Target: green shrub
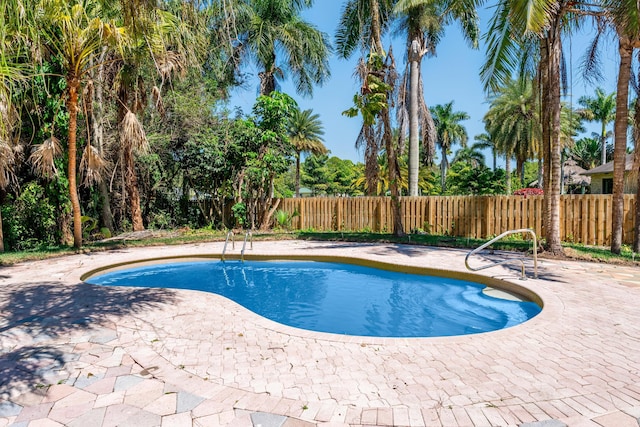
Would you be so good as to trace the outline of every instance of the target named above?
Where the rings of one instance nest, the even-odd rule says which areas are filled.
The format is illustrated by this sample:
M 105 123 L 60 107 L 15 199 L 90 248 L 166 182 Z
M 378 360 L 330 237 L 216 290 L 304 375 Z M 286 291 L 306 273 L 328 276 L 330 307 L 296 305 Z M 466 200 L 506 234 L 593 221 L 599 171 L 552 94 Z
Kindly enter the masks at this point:
M 7 202 L 2 208 L 4 241 L 6 249 L 16 251 L 33 249 L 43 246 L 56 245 L 56 233 L 57 229 L 56 208 L 46 196 L 44 188 L 35 182 L 31 182 L 24 186 L 21 193 L 15 200 L 9 195 Z

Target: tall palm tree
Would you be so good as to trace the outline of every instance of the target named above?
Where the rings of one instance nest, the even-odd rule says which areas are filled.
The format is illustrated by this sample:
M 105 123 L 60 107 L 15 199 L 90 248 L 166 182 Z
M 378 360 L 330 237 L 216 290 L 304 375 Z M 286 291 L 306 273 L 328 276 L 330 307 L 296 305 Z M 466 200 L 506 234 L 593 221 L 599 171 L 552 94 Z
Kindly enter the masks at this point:
M 362 59 L 359 66 L 359 73 L 362 83 L 361 92 L 354 97 L 356 107 L 345 112 L 353 116 L 353 112 L 359 110 L 363 113 L 372 112 L 372 121 L 363 116 L 364 123 L 357 141 L 365 141 L 365 167 L 369 192 L 373 186 L 370 178 L 377 175 L 379 168 L 376 162 L 379 149 L 383 144 L 388 163 L 388 177 L 393 209 L 393 234 L 404 235 L 400 208 L 400 176 L 396 145 L 393 140 L 393 133 L 391 122 L 392 95 L 396 84 L 395 62 L 391 53 L 385 52 L 382 43 L 382 34 L 388 27 L 393 4 L 393 0 L 348 0 L 344 6 L 339 27 L 336 35 L 337 49 L 340 56 L 347 59 L 359 46 L 367 51 L 366 60 Z M 371 105 L 377 106 L 372 110 Z M 379 98 L 384 97 L 384 102 Z M 377 108 L 378 104 L 383 108 Z
M 431 0 L 399 0 L 393 10 L 400 16 L 400 28 L 407 34 L 407 44 L 408 70 L 403 79 L 398 102 L 400 114 L 399 126 L 402 130 L 404 123 L 406 100 L 407 92 L 409 96 L 408 118 L 409 126 L 409 196 L 416 196 L 418 191 L 419 140 L 421 136 L 428 160 L 432 159 L 434 153 L 435 133 L 433 122 L 425 102 L 421 70 L 421 61 L 426 54 L 435 55 L 436 45 L 443 36 L 445 27 L 454 21 L 460 22 L 464 37 L 473 49 L 478 47 L 479 30 L 478 25 L 479 20 L 476 9 L 481 2 L 477 0 L 442 0 L 435 2 Z M 402 136 L 406 133 L 401 131 Z
M 493 90 L 507 82 L 511 75 L 519 69 L 535 70 L 541 94 L 542 145 L 544 168 L 545 241 L 547 250 L 554 254 L 561 254 L 563 251 L 560 239 L 561 141 L 561 70 L 562 48 L 561 35 L 567 24 L 575 23 L 581 12 L 580 8 L 588 8 L 592 6 L 582 3 L 569 0 L 535 0 L 525 3 L 514 0 L 500 0 L 495 9 L 487 35 L 487 59 L 481 70 L 481 76 L 487 90 Z M 539 55 L 532 55 L 531 46 L 537 46 Z M 539 59 L 538 64 L 533 64 L 533 59 Z
M 77 119 L 79 107 L 79 98 L 91 67 L 96 65 L 100 54 L 104 48 L 112 48 L 123 45 L 127 35 L 125 30 L 104 19 L 104 11 L 100 2 L 93 0 L 38 0 L 27 13 L 35 12 L 29 17 L 30 21 L 17 29 L 25 34 L 35 28 L 39 31 L 36 36 L 31 33 L 33 45 L 42 52 L 47 52 L 61 59 L 65 82 L 67 87 L 65 101 L 65 105 L 69 115 L 69 124 L 67 146 L 69 191 L 73 216 L 73 233 L 74 247 L 79 248 L 82 244 L 81 211 L 77 188 Z
M 328 150 L 323 143 L 322 136 L 324 133 L 323 127 L 318 114 L 313 114 L 311 109 L 301 111 L 295 108 L 289 121 L 289 140 L 296 152 L 296 164 L 295 193 L 296 197 L 300 197 L 300 169 L 301 153 L 309 153 L 317 155 L 327 154 Z
M 306 8 L 312 6 L 312 0 L 248 0 L 246 6 L 238 9 L 239 15 L 236 20 L 237 29 L 239 33 L 238 39 L 240 43 L 237 47 L 240 51 L 249 56 L 259 68 L 260 88 L 260 95 L 267 95 L 276 90 L 276 77 L 283 78 L 286 70 L 291 73 L 298 93 L 305 95 L 312 94 L 314 84 L 321 84 L 330 76 L 328 60 L 331 50 L 327 35 L 301 18 L 300 13 Z
M 469 115 L 465 112 L 453 110 L 453 101 L 443 105 L 436 105 L 431 108 L 431 112 L 433 116 L 436 128 L 436 144 L 440 147 L 442 157 L 440 165 L 441 173 L 441 183 L 443 195 L 446 191 L 446 177 L 448 166 L 447 154 L 449 154 L 453 145 L 458 144 L 465 148 L 468 137 L 466 129 L 460 122 L 469 119 Z
M 631 80 L 631 68 L 634 49 L 640 48 L 640 4 L 629 0 L 604 0 L 604 6 L 605 10 L 618 38 L 619 46 L 618 50 L 620 58 L 616 94 L 616 108 L 614 130 L 614 163 L 612 207 L 612 229 L 611 250 L 615 255 L 621 252 L 624 215 L 624 185 L 625 161 L 628 125 L 629 84 Z
M 135 165 L 135 153 L 143 153 L 149 149 L 143 126 L 138 117 L 146 107 L 147 92 L 151 92 L 157 103 L 162 93 L 162 87 L 174 77 L 184 77 L 187 68 L 197 66 L 204 55 L 206 37 L 202 31 L 205 27 L 200 19 L 200 15 L 193 10 L 189 13 L 188 4 L 173 10 L 153 10 L 149 13 L 141 13 L 136 20 L 138 27 L 130 29 L 131 41 L 127 50 L 117 57 L 119 67 L 115 83 L 117 100 L 118 145 L 119 163 L 122 169 L 123 188 L 128 202 L 133 231 L 140 231 L 144 229 Z M 151 88 L 145 83 L 150 75 L 155 76 L 160 83 Z
M 595 92 L 595 96 L 581 96 L 577 102 L 585 108 L 579 111 L 582 116 L 588 121 L 597 122 L 601 124 L 600 141 L 602 147 L 601 152 L 601 159 L 600 164 L 606 163 L 606 142 L 608 135 L 607 126 L 615 120 L 616 98 L 615 91 L 607 95 L 602 88 L 596 88 Z

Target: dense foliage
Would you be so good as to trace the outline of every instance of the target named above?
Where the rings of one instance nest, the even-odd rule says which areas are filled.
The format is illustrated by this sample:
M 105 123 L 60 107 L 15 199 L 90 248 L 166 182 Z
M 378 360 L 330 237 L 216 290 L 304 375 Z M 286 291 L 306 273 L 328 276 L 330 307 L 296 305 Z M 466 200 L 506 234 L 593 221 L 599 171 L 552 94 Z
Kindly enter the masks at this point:
M 290 77 L 301 95 L 312 95 L 313 87 L 329 78 L 330 38 L 300 16 L 314 2 L 291 0 L 238 0 L 208 3 L 160 1 L 133 8 L 125 1 L 105 3 L 93 0 L 11 0 L 3 3 L 0 32 L 0 249 L 21 250 L 102 238 L 125 231 L 173 227 L 267 228 L 277 223 L 286 228 L 290 220 L 278 210 L 279 198 L 301 195 L 348 197 L 375 195 L 397 197 L 409 195 L 481 195 L 504 194 L 537 194 L 542 190 L 521 188 L 533 183 L 559 183 L 541 175 L 555 173 L 562 157 L 588 169 L 614 158 L 621 160 L 620 143 L 610 144 L 610 124 L 615 121 L 624 133 L 629 117 L 618 118 L 622 99 L 598 89 L 595 97 L 580 98 L 582 109 L 575 111 L 565 105 L 545 104 L 540 90 L 559 90 L 560 83 L 537 88 L 539 69 L 523 62 L 522 75 L 516 76 L 515 59 L 523 55 L 536 65 L 545 64 L 532 40 L 555 42 L 549 33 L 550 23 L 562 24 L 563 1 L 553 8 L 531 9 L 542 15 L 519 23 L 502 21 L 519 17 L 508 12 L 518 6 L 507 0 L 500 1 L 486 41 L 491 50 L 481 76 L 488 87 L 489 110 L 485 118 L 487 133 L 476 137 L 478 144 L 467 146 L 466 112 L 454 110 L 454 101 L 426 108 L 422 78 L 411 80 L 423 93 L 411 110 L 408 105 L 408 75 L 400 83 L 394 57 L 382 47 L 382 36 L 396 20 L 409 45 L 420 49 L 408 62 L 418 63 L 441 40 L 446 22 L 460 20 L 466 38 L 477 46 L 476 2 L 463 0 L 346 2 L 336 39 L 338 55 L 346 58 L 363 48 L 357 72 L 362 85 L 346 114 L 364 121 L 359 141 L 364 149 L 365 165 L 331 156 L 323 144 L 321 118 L 310 110 L 300 111 L 292 96 L 278 92 L 278 81 Z M 230 89 L 250 83 L 245 64 L 257 65 L 260 93 L 251 112 L 225 110 Z M 640 38 L 626 23 L 623 5 L 613 1 L 598 4 L 619 38 L 635 46 Z M 602 131 L 592 137 L 575 140 L 583 121 L 598 121 Z M 480 149 L 490 149 L 494 157 L 506 158 L 505 169 L 487 167 Z M 417 132 L 405 128 L 419 119 L 421 147 L 416 148 Z M 554 124 L 547 130 L 541 123 Z

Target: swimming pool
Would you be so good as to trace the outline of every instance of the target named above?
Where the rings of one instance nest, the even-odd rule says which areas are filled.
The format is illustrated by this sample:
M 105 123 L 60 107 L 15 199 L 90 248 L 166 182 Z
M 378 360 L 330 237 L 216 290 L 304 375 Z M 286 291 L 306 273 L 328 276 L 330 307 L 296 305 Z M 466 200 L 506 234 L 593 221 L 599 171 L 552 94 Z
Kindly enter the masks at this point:
M 429 337 L 471 334 L 498 330 L 519 324 L 537 315 L 542 310 L 538 304 L 528 301 L 494 298 L 483 293 L 484 285 L 455 279 L 390 271 L 358 265 L 328 262 L 282 260 L 237 262 L 207 261 L 174 262 L 131 268 L 90 276 L 85 282 L 100 285 L 142 287 L 160 287 L 197 290 L 219 294 L 266 318 L 293 327 L 322 332 L 360 336 L 393 337 Z

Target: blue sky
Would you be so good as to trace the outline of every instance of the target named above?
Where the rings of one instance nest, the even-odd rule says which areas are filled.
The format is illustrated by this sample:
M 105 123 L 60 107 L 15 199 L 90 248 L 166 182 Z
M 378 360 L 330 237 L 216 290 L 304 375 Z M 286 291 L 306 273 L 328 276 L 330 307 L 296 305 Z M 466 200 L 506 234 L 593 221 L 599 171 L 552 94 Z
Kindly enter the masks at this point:
M 453 24 L 447 28 L 445 36 L 437 48 L 437 56 L 423 59 L 422 68 L 425 90 L 425 100 L 429 106 L 454 101 L 454 110 L 467 112 L 471 118 L 464 122 L 471 144 L 475 135 L 485 132 L 482 119 L 488 107 L 478 74 L 485 55 L 485 48 L 482 42 L 478 50 L 471 49 L 463 39 L 458 24 Z M 313 98 L 304 98 L 297 94 L 290 80 L 282 81 L 280 90 L 289 94 L 297 101 L 301 109 L 310 109 L 319 114 L 325 130 L 324 141 L 332 156 L 363 162 L 363 152 L 354 148 L 355 141 L 361 126 L 361 119 L 344 117 L 341 113 L 352 106 L 353 95 L 359 90 L 359 85 L 353 75 L 358 56 L 357 51 L 351 59 L 343 60 L 333 56 L 330 63 L 332 77 L 321 87 L 314 87 Z M 588 85 L 580 75 L 579 65 L 591 34 L 587 32 L 570 38 L 571 56 L 569 52 L 569 40 L 565 41 L 565 55 L 572 58 L 572 96 L 566 102 L 572 101 L 575 108 L 580 95 L 593 95 L 595 87 Z M 333 0 L 315 1 L 314 7 L 303 12 L 304 18 L 329 35 L 332 44 L 344 1 Z M 243 70 L 249 74 L 247 86 L 233 90 L 228 108 L 241 107 L 245 113 L 249 113 L 257 95 L 258 81 L 257 71 L 251 63 Z M 615 91 L 615 78 L 617 67 L 617 45 L 609 43 L 602 56 L 606 80 L 599 84 L 608 93 Z M 400 36 L 393 40 L 387 35 L 385 47 L 392 45 L 399 73 L 404 71 L 404 38 Z M 485 8 L 480 11 L 481 27 L 484 32 L 492 13 L 491 9 Z M 487 164 L 492 163 L 488 150 L 485 154 Z M 589 127 L 588 132 L 597 131 L 598 126 Z

